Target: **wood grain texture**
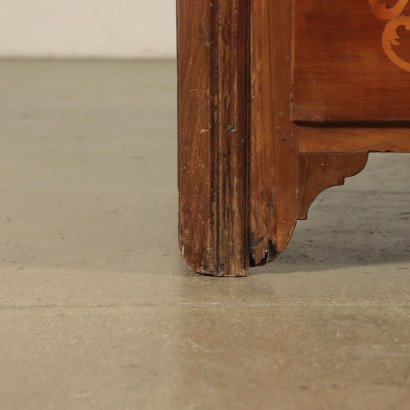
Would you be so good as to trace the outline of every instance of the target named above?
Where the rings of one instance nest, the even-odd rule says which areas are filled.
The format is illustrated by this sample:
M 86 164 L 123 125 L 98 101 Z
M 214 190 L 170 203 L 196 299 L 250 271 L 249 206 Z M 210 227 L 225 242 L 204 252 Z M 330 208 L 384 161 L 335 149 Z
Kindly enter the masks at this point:
M 286 248 L 298 219 L 305 219 L 312 203 L 323 190 L 343 183 L 344 179 L 360 172 L 366 164 L 369 152 L 410 152 L 409 104 L 403 96 L 410 90 L 410 77 L 389 59 L 384 50 L 373 38 L 375 27 L 381 22 L 373 17 L 367 0 L 362 3 L 346 0 L 323 2 L 276 0 L 178 0 L 179 191 L 180 195 L 179 222 L 181 251 L 189 265 L 199 273 L 218 276 L 245 276 L 250 267 L 267 263 Z M 356 26 L 355 22 L 362 21 L 365 12 L 368 23 Z
M 179 218 L 181 251 L 188 264 L 199 273 L 222 276 L 244 276 L 248 269 L 247 236 L 247 142 L 248 136 L 247 107 L 247 68 L 248 8 L 245 0 L 201 0 L 193 2 L 189 0 L 178 0 L 178 34 L 179 172 L 179 191 L 180 195 Z
M 286 246 L 293 232 L 297 216 L 297 187 L 298 145 L 296 127 L 290 120 L 291 68 L 291 52 L 292 2 L 285 0 L 261 0 L 251 2 L 251 115 L 250 176 L 249 188 L 250 192 L 249 215 L 250 219 L 249 224 L 251 243 L 251 265 L 259 265 L 272 260 L 276 253 L 282 251 Z
M 215 141 L 211 136 L 211 132 L 214 125 L 214 95 L 211 75 L 213 62 L 209 42 L 213 35 L 212 22 L 212 10 L 208 0 L 199 0 L 194 3 L 187 1 L 181 0 L 177 2 L 178 26 L 178 119 L 179 193 L 179 231 L 181 252 L 188 264 L 198 272 L 205 273 L 217 272 L 216 215 L 216 201 L 217 195 L 215 191 L 216 162 L 215 158 L 216 146 Z M 201 19 L 198 18 L 197 12 L 201 12 Z
M 309 208 L 320 193 L 331 187 L 344 184 L 345 178 L 353 176 L 357 174 L 364 169 L 368 159 L 368 154 L 364 153 L 335 153 L 331 154 L 323 153 L 300 154 L 299 181 L 299 219 L 307 219 Z
M 340 152 L 393 152 L 400 153 L 410 152 L 410 128 L 405 128 L 401 126 L 397 128 L 364 128 L 361 126 L 354 128 L 352 124 L 347 127 L 299 127 L 299 146 L 300 152 Z
M 247 0 L 220 0 L 212 4 L 218 5 L 217 14 L 218 18 L 217 27 L 217 47 L 215 48 L 216 72 L 218 79 L 215 110 L 216 118 L 215 129 L 217 133 L 216 138 L 218 142 L 217 150 L 218 176 L 217 174 L 218 196 L 217 200 L 218 218 L 217 246 L 218 258 L 217 274 L 227 276 L 246 276 L 249 266 L 247 236 L 247 175 L 248 153 L 248 123 L 247 119 L 248 101 L 248 47 L 248 13 Z
M 410 114 L 407 96 L 410 92 L 410 73 L 405 71 L 389 59 L 384 49 L 385 41 L 382 40 L 386 22 L 375 18 L 368 0 L 329 0 L 323 1 L 295 0 L 295 20 L 294 31 L 295 41 L 294 56 L 295 64 L 294 68 L 293 105 L 292 118 L 296 121 L 325 122 L 334 121 L 410 121 Z M 402 25 L 398 29 L 401 37 L 398 45 L 388 46 L 403 59 L 410 62 L 410 35 Z M 394 6 L 398 1 L 388 1 L 388 7 Z M 403 13 L 410 14 L 410 8 L 408 4 Z M 380 5 L 387 2 L 380 0 Z

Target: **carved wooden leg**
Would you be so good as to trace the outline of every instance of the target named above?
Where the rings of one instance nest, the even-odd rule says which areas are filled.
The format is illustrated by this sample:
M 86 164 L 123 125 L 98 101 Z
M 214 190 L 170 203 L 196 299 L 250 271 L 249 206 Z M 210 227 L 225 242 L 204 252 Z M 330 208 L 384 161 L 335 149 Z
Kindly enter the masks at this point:
M 222 276 L 245 276 L 249 267 L 247 224 L 248 110 L 248 19 L 249 13 L 246 0 L 178 0 L 178 63 L 179 95 L 179 141 L 180 241 L 181 251 L 189 265 L 199 273 Z
M 286 248 L 298 219 L 305 219 L 310 205 L 323 189 L 343 183 L 344 179 L 361 171 L 366 164 L 369 152 L 410 152 L 410 104 L 401 101 L 395 91 L 398 84 L 408 84 L 408 73 L 386 57 L 376 34 L 372 43 L 368 41 L 362 45 L 345 30 L 339 30 L 345 37 L 341 43 L 353 56 L 345 76 L 353 76 L 351 83 L 331 81 L 344 62 L 320 30 L 324 25 L 329 32 L 337 24 L 346 25 L 357 31 L 375 29 L 371 24 L 355 25 L 356 20 L 369 18 L 379 23 L 371 14 L 370 7 L 378 6 L 378 2 L 340 2 L 346 16 L 353 9 L 354 19 L 335 20 L 332 3 L 279 0 L 178 0 L 178 45 L 180 240 L 181 251 L 189 265 L 199 273 L 220 276 L 245 276 L 250 267 L 267 263 Z M 378 89 L 382 89 L 397 110 L 396 123 L 381 117 L 386 104 L 369 104 Z M 327 64 L 310 64 L 309 54 L 311 50 Z M 354 64 L 360 64 L 363 70 L 373 70 L 368 80 L 366 72 L 356 73 Z M 316 14 L 322 24 L 311 25 L 308 18 Z M 350 94 L 339 93 L 335 86 L 348 87 Z M 374 69 L 373 60 L 387 65 L 382 69 Z M 371 47 L 369 58 L 361 51 L 362 46 Z M 372 39 L 373 33 L 364 32 L 364 37 Z M 390 70 L 388 81 L 383 76 L 385 70 Z M 352 94 L 362 85 L 356 96 Z

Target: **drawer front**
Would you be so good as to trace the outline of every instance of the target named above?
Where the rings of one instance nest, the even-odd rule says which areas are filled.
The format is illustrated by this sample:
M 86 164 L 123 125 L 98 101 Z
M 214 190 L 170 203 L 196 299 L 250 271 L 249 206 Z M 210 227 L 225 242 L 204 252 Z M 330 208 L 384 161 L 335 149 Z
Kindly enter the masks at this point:
M 292 115 L 293 121 L 310 122 L 381 122 L 392 121 L 401 122 L 410 121 L 410 0 L 295 0 L 293 31 L 294 50 L 293 61 Z

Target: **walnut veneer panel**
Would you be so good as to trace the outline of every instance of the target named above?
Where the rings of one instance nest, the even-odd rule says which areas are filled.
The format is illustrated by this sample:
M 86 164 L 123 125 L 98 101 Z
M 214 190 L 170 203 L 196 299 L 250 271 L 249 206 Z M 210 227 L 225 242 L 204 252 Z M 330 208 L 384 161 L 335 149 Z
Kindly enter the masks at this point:
M 292 118 L 296 121 L 321 122 L 334 121 L 360 121 L 377 122 L 410 120 L 410 31 L 410 16 L 409 0 L 390 0 L 385 7 L 380 0 L 329 0 L 323 1 L 295 0 L 294 37 L 293 102 Z

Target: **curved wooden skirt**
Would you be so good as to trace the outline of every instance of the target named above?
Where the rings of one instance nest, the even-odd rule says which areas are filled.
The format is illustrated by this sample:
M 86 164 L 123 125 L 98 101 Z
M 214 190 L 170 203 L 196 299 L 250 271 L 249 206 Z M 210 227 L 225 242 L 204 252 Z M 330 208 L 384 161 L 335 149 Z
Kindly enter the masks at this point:
M 357 2 L 346 0 L 313 1 L 261 0 L 178 0 L 179 184 L 179 231 L 181 252 L 189 265 L 199 273 L 218 276 L 245 276 L 251 267 L 272 261 L 277 253 L 284 251 L 291 237 L 298 219 L 305 219 L 311 204 L 323 190 L 343 183 L 345 178 L 357 174 L 365 167 L 369 152 L 410 152 L 410 74 L 386 54 L 385 29 L 386 21 L 376 18 L 374 10 L 398 24 L 403 20 L 394 20 L 393 11 L 377 10 L 376 0 Z M 396 53 L 402 59 L 406 58 L 397 48 Z M 345 18 L 333 14 L 337 9 Z

